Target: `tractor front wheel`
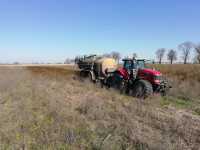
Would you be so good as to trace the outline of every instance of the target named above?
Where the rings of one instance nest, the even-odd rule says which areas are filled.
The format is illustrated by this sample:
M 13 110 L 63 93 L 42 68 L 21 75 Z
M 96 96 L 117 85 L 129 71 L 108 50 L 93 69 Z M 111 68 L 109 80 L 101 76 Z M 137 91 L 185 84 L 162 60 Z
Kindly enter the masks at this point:
M 151 83 L 145 80 L 139 80 L 134 84 L 133 89 L 133 96 L 135 97 L 144 99 L 153 94 L 153 89 Z

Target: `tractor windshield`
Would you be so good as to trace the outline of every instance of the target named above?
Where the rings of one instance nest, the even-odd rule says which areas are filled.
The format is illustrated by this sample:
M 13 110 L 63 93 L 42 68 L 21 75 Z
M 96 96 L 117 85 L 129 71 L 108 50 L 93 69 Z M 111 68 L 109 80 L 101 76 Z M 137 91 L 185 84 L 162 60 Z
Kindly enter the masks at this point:
M 137 67 L 140 68 L 145 68 L 145 61 L 143 60 L 137 60 Z
M 136 69 L 141 68 L 145 68 L 145 61 L 143 60 L 124 60 L 124 68 L 126 68 L 128 70 Z
M 128 61 L 124 61 L 124 68 L 128 69 L 129 70 L 134 68 L 134 64 L 133 64 L 132 60 L 126 60 Z

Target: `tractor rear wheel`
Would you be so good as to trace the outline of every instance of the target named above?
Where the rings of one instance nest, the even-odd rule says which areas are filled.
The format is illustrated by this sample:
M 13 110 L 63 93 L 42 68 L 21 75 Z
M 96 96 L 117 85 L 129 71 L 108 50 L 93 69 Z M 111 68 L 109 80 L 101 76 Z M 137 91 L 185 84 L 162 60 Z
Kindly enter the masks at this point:
M 138 80 L 135 84 L 133 88 L 133 96 L 135 97 L 144 99 L 153 94 L 153 88 L 151 84 L 151 83 L 145 80 Z

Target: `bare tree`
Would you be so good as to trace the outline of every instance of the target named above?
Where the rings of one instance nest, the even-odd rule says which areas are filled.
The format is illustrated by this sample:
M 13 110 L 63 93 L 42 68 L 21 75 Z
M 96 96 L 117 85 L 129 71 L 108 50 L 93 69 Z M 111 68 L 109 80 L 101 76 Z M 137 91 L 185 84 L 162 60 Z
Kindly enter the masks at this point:
M 200 44 L 196 45 L 195 46 L 194 49 L 195 47 L 196 57 L 195 58 L 196 62 L 200 64 Z
M 165 48 L 161 48 L 156 51 L 156 56 L 159 61 L 159 64 L 163 63 L 162 62 L 162 60 L 164 56 L 166 49 Z
M 184 63 L 185 64 L 186 64 L 189 58 L 191 50 L 193 47 L 193 43 L 189 41 L 187 41 L 183 43 L 178 46 L 178 48 L 181 52 L 182 50 L 182 56 Z
M 173 61 L 177 60 L 177 52 L 175 50 L 171 49 L 171 51 L 170 49 L 167 55 L 167 57 L 171 64 L 173 63 Z
M 120 53 L 115 51 L 114 51 L 112 52 L 111 53 L 111 57 L 114 58 L 119 64 L 119 61 L 121 57 Z

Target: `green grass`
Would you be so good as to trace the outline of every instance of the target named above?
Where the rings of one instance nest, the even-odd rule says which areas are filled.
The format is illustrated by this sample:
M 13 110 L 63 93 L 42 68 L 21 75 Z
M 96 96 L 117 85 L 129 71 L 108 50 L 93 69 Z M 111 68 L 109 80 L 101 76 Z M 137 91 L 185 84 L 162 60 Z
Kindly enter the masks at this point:
M 172 106 L 176 108 L 177 109 L 186 109 L 192 111 L 192 114 L 196 115 L 200 115 L 200 107 L 198 107 L 198 104 L 196 107 L 195 103 L 190 100 L 187 100 L 174 97 L 170 96 L 165 96 L 167 97 L 162 97 L 162 100 L 161 98 L 160 103 L 161 107 L 163 107 L 167 108 L 168 106 Z
M 192 114 L 199 115 L 200 117 L 200 107 L 194 109 L 194 113 Z
M 161 106 L 166 106 L 171 104 L 177 108 L 191 108 L 193 105 L 192 101 L 188 100 L 180 99 L 175 97 L 167 96 L 166 97 L 162 97 L 161 104 Z

